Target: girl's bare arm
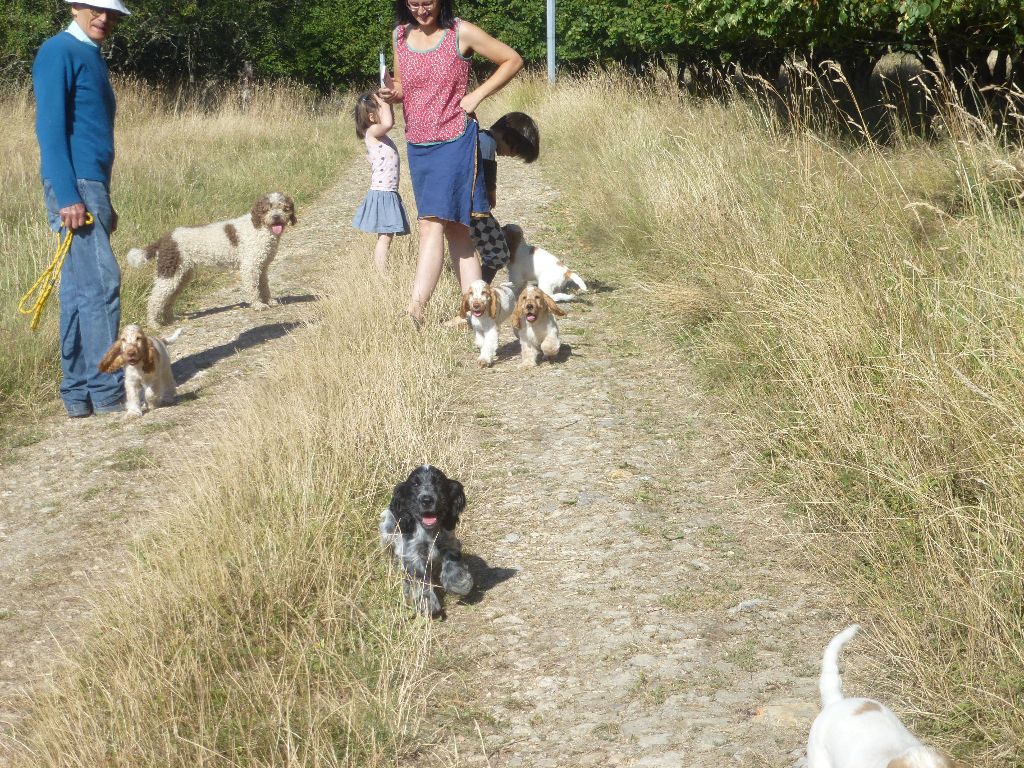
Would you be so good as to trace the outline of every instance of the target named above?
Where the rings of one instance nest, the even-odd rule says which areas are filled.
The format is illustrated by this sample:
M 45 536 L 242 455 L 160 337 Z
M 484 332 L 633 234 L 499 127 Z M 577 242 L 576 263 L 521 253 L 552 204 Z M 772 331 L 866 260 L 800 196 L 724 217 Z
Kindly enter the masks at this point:
M 392 107 L 378 94 L 374 98 L 378 108 L 377 113 L 378 121 L 367 128 L 366 134 L 374 138 L 379 140 L 391 130 L 394 125 L 394 117 Z

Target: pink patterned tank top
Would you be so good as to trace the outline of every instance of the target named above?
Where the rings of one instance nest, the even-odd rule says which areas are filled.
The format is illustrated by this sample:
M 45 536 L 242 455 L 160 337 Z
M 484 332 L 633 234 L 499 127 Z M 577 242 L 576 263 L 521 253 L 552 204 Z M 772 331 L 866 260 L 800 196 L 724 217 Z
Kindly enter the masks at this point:
M 466 116 L 459 104 L 467 91 L 470 60 L 460 54 L 458 46 L 458 31 L 462 20 L 456 19 L 452 28 L 445 30 L 439 44 L 427 51 L 420 51 L 409 47 L 406 37 L 406 26 L 398 26 L 394 32 L 403 94 L 403 111 L 407 141 L 414 144 L 446 142 L 457 138 L 465 132 Z
M 367 151 L 367 160 L 371 167 L 371 190 L 392 191 L 397 191 L 399 186 L 399 156 L 397 148 L 389 137 L 385 136 L 376 142 L 368 136 L 364 140 Z

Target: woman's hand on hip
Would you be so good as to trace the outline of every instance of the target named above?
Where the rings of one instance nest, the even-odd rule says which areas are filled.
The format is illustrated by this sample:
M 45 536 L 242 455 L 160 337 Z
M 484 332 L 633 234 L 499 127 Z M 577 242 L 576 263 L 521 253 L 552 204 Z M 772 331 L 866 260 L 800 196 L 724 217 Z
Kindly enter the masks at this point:
M 480 28 L 468 22 L 460 22 L 458 40 L 460 53 L 464 56 L 472 54 L 480 55 L 499 67 L 471 93 L 467 94 L 460 103 L 466 113 L 472 113 L 483 100 L 499 90 L 511 80 L 523 67 L 523 60 L 515 50 L 485 32 Z
M 475 119 L 475 113 L 482 99 L 476 96 L 475 93 L 466 94 L 460 102 L 460 106 L 466 114 Z

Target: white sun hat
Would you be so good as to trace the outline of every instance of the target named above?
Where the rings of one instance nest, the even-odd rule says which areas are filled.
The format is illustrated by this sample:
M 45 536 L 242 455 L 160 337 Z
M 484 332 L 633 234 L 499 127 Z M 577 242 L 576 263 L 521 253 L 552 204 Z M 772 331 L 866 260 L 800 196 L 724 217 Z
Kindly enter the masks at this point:
M 115 11 L 128 17 L 131 13 L 121 0 L 88 0 L 88 2 L 82 2 L 82 0 L 64 0 L 68 4 L 74 4 L 83 5 L 94 8 Z

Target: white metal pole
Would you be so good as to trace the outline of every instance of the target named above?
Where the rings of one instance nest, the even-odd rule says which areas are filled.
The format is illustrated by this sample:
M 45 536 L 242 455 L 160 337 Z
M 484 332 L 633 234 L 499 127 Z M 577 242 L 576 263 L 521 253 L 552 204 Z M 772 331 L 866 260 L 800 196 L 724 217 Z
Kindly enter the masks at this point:
M 547 58 L 548 78 L 551 83 L 555 82 L 556 76 L 556 66 L 555 45 L 556 41 L 555 28 L 555 4 L 556 0 L 546 0 L 547 38 Z

